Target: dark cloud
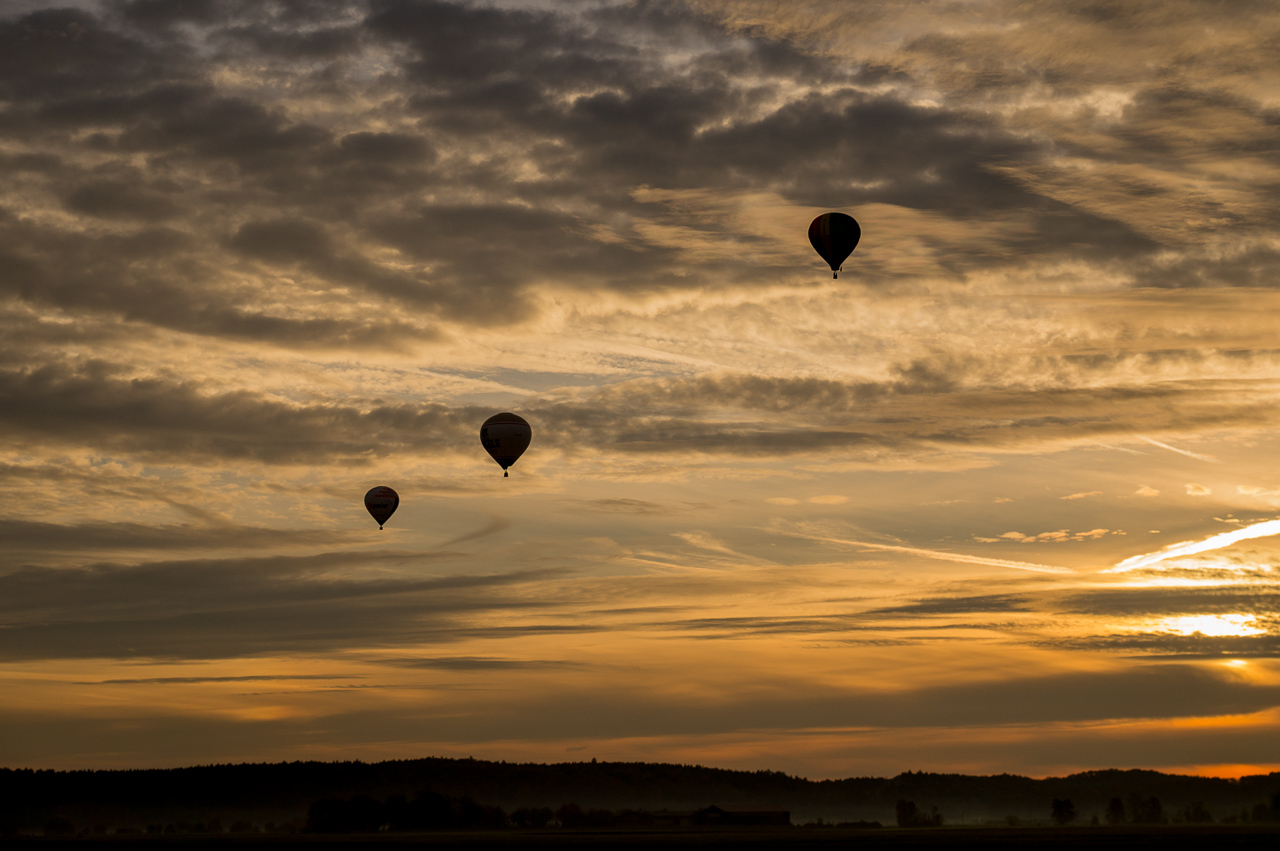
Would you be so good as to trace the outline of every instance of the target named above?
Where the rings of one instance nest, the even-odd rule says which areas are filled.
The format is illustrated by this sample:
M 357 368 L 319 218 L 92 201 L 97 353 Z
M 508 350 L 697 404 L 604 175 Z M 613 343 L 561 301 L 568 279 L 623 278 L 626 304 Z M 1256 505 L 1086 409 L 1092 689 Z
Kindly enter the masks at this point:
M 593 511 L 614 512 L 629 514 L 657 514 L 670 513 L 678 510 L 673 506 L 667 506 L 644 500 L 625 498 L 613 498 L 584 501 L 578 503 L 583 507 Z
M 1210 636 L 1201 634 L 1183 635 L 1168 633 L 1128 633 L 1056 640 L 1039 644 L 1063 649 L 1126 654 L 1145 659 L 1194 660 L 1222 662 L 1233 659 L 1280 659 L 1280 635 Z
M 1269 616 L 1275 612 L 1280 601 L 1280 589 L 1273 586 L 1228 586 L 1221 587 L 1109 588 L 1067 595 L 1056 603 L 1066 612 L 1099 616 L 1167 616 L 1205 614 L 1252 614 Z
M 331 252 L 331 241 L 323 228 L 310 221 L 302 220 L 279 220 L 263 222 L 248 222 L 241 226 L 229 242 L 235 250 L 259 259 L 287 263 L 327 257 Z
M 435 322 L 488 327 L 523 322 L 535 316 L 537 282 L 629 294 L 704 286 L 689 256 L 645 238 L 633 226 L 656 211 L 632 197 L 634 187 L 776 193 L 794 204 L 849 206 L 879 202 L 964 219 L 1022 214 L 1030 227 L 981 247 L 933 237 L 933 249 L 952 273 L 1008 263 L 1009 252 L 1103 257 L 1148 252 L 1155 246 L 1120 223 L 1034 194 L 1002 171 L 1006 163 L 1044 158 L 1049 148 L 1003 129 L 986 115 L 919 105 L 859 88 L 883 73 L 829 61 L 759 33 L 730 35 L 683 9 L 643 5 L 568 13 L 423 0 L 379 0 L 369 3 L 128 3 L 111 15 L 59 9 L 0 20 L 0 90 L 14 105 L 0 120 L 30 150 L 5 155 L 4 167 L 63 199 L 68 211 L 124 228 L 109 234 L 30 220 L 0 228 L 8 291 L 23 299 L 79 312 L 106 312 L 189 333 L 304 345 L 371 346 L 397 339 L 431 339 Z M 306 270 L 312 287 L 409 306 L 421 316 L 414 324 L 320 308 L 286 319 L 272 308 L 282 294 L 232 285 L 246 260 Z M 290 97 L 310 97 L 365 117 L 373 129 L 343 129 L 290 108 Z M 255 65 L 270 83 L 253 92 L 220 82 L 219 72 Z M 712 216 L 683 223 L 707 238 L 753 244 Z M 774 262 L 737 268 L 738 285 L 770 284 L 785 269 Z M 92 160 L 118 172 L 144 157 L 151 181 L 88 173 Z M 371 79 L 359 57 L 402 61 Z M 600 241 L 585 225 L 607 222 L 618 238 Z M 181 239 L 157 242 L 147 237 L 160 225 Z M 796 85 L 822 87 L 823 95 L 794 95 Z M 663 56 L 679 45 L 688 58 L 671 64 Z M 389 249 L 410 263 L 389 261 Z
M 937 597 L 897 606 L 872 609 L 867 614 L 890 614 L 951 615 L 978 613 L 1007 612 L 1022 612 L 1033 611 L 1026 596 L 1005 594 L 952 597 Z
M 1278 285 L 1274 271 L 1280 259 L 1280 252 L 1268 245 L 1256 245 L 1239 249 L 1224 256 L 1207 256 L 1198 253 L 1180 256 L 1175 262 L 1144 265 L 1135 270 L 1135 282 L 1138 286 L 1165 288 L 1238 287 L 1272 288 Z
M 260 655 L 288 651 L 322 652 L 356 644 L 367 647 L 399 643 L 456 641 L 468 634 L 467 613 L 522 610 L 534 605 L 505 590 L 550 579 L 557 574 L 546 570 L 477 575 L 355 578 L 349 572 L 372 566 L 395 567 L 418 566 L 450 557 L 449 553 L 381 552 L 332 552 L 315 555 L 152 562 L 141 564 L 99 564 L 81 568 L 24 568 L 0 576 L 0 657 L 13 660 L 50 658 L 199 659 Z M 552 624 L 497 628 L 497 633 L 557 631 Z
M 494 514 L 485 526 L 470 532 L 469 531 L 440 544 L 440 548 L 448 547 L 463 543 L 481 539 L 494 535 L 506 530 L 512 525 L 510 520 Z
M 128 550 L 255 549 L 268 547 L 285 548 L 301 545 L 324 546 L 348 539 L 347 534 L 330 530 L 277 529 L 224 523 L 202 526 L 179 524 L 157 526 L 130 522 L 62 524 L 31 520 L 0 519 L 0 547 L 12 554 L 25 551 L 44 552 L 98 552 Z M 36 515 L 49 510 L 48 496 L 39 490 L 25 505 L 12 507 L 16 509 L 24 508 Z
M 131 34 L 106 27 L 99 18 L 85 11 L 66 8 L 32 12 L 16 19 L 0 19 L 0 94 L 20 109 L 24 107 L 46 108 L 54 103 L 109 98 L 123 91 L 133 91 L 162 80 L 172 80 L 176 75 L 187 76 L 189 67 L 178 50 L 155 47 Z
M 163 194 L 139 186 L 136 182 L 114 181 L 107 180 L 85 184 L 71 192 L 67 199 L 67 207 L 73 211 L 104 218 L 136 219 L 143 221 L 161 221 L 173 218 L 179 209 L 175 202 Z
M 996 452 L 1049 442 L 1265 423 L 1274 415 L 1272 403 L 1241 396 L 1235 381 L 1176 384 L 1087 388 L 1012 387 L 1005 389 L 967 389 L 971 367 L 943 361 L 937 364 L 915 363 L 897 370 L 900 377 L 877 383 L 714 374 L 692 379 L 641 379 L 574 394 L 571 401 L 529 400 L 520 409 L 535 425 L 539 446 L 568 452 L 605 451 L 647 455 L 698 453 L 755 457 L 831 452 L 919 452 L 944 447 Z M 209 392 L 195 381 L 160 375 L 134 376 L 124 366 L 95 360 L 0 370 L 0 419 L 11 445 L 61 444 L 159 459 L 249 459 L 276 464 L 359 462 L 403 452 L 436 453 L 473 449 L 477 425 L 493 412 L 488 407 L 354 399 L 301 403 L 251 391 Z M 751 418 L 721 416 L 735 411 L 751 411 Z M 1195 407 L 1174 404 L 1194 398 Z
M 379 405 L 369 411 L 347 406 L 306 407 L 273 400 L 246 391 L 210 396 L 191 383 L 124 377 L 108 365 L 90 363 L 79 369 L 52 367 L 0 375 L 0 415 L 11 435 L 26 433 L 33 439 L 52 439 L 116 449 L 146 456 L 248 458 L 277 463 L 313 463 L 343 457 L 354 460 L 374 452 L 392 452 L 406 438 L 421 448 L 460 445 L 464 434 L 470 444 L 480 411 L 453 411 L 441 405 Z M 400 432 L 400 441 L 390 432 Z
M 358 132 L 343 136 L 338 144 L 344 159 L 371 165 L 389 163 L 434 161 L 436 154 L 423 138 L 405 133 L 369 132 Z
M 238 287 L 222 288 L 227 270 L 200 253 L 201 238 L 166 225 L 149 225 L 122 233 L 83 233 L 36 227 L 27 221 L 0 218 L 0 293 L 34 304 L 61 309 L 75 314 L 100 312 L 102 318 L 122 318 L 139 324 L 236 339 L 263 340 L 290 346 L 362 344 L 376 340 L 381 348 L 394 347 L 408 340 L 432 339 L 437 333 L 419 324 L 377 312 L 334 317 L 323 314 L 282 316 L 255 303 L 253 291 Z
M 687 631 L 699 639 L 717 639 L 727 637 L 853 633 L 864 632 L 910 632 L 928 636 L 928 640 L 942 640 L 945 632 L 976 629 L 1006 631 L 1020 628 L 1016 623 L 958 623 L 907 624 L 888 622 L 884 615 L 899 613 L 895 608 L 887 611 L 877 610 L 866 612 L 797 617 L 747 616 L 692 618 L 655 623 L 654 627 L 666 630 Z M 839 639 L 847 643 L 892 644 L 904 643 L 902 638 Z
M 630 736 L 711 735 L 747 731 L 865 727 L 905 728 L 1096 721 L 1120 719 L 1161 719 L 1258 712 L 1280 704 L 1280 689 L 1217 675 L 1193 665 L 1140 666 L 1109 673 L 1065 673 L 887 693 L 805 689 L 805 695 L 788 694 L 788 682 L 761 684 L 758 689 L 722 695 L 720 699 L 672 699 L 639 690 L 577 690 L 571 693 L 517 695 L 501 703 L 486 703 L 447 715 L 430 715 L 434 735 L 440 739 L 470 741 L 504 738 L 505 731 L 518 728 L 526 739 L 617 738 Z
M 241 3 L 230 3 L 225 0 L 133 0 L 123 4 L 122 13 L 131 22 L 149 26 L 169 26 L 182 23 L 211 24 L 215 22 L 229 10 L 244 11 L 247 4 Z
M 537 670 L 580 667 L 582 663 L 563 660 L 531 660 L 490 657 L 458 656 L 447 657 L 423 657 L 380 659 L 375 661 L 380 664 L 403 668 L 448 670 L 455 671 L 480 671 Z
M 83 685 L 139 685 L 170 684 L 181 685 L 203 683 L 247 682 L 270 681 L 307 681 L 345 679 L 359 679 L 359 676 L 320 675 L 296 675 L 283 674 L 277 675 L 213 676 L 129 678 L 99 680 L 77 683 Z

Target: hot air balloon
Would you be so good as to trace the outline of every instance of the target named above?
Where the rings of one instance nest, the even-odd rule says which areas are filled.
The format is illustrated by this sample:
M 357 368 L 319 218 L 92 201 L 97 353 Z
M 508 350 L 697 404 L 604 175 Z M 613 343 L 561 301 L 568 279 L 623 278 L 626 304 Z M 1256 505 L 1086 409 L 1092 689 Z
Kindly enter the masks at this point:
M 854 218 L 843 213 L 831 212 L 817 216 L 811 223 L 808 230 L 809 240 L 816 251 L 829 264 L 835 278 L 843 263 L 858 244 L 861 234 L 860 226 Z
M 504 477 L 508 477 L 507 468 L 516 462 L 530 444 L 532 434 L 530 424 L 520 416 L 510 413 L 499 413 L 486 420 L 481 429 L 480 434 L 482 444 L 494 460 L 504 469 Z
M 384 524 L 398 508 L 399 497 L 396 491 L 389 487 L 379 486 L 373 488 L 367 492 L 364 498 L 364 503 L 367 510 L 378 523 L 381 531 Z

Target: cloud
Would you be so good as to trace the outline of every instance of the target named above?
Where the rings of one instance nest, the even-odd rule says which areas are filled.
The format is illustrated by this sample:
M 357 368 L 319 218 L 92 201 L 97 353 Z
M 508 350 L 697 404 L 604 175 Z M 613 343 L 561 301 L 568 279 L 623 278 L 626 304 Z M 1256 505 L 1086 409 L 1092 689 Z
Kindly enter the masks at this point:
M 1124 617 L 1147 618 L 1180 615 L 1213 614 L 1257 614 L 1266 615 L 1273 610 L 1277 594 L 1280 590 L 1274 587 L 1244 587 L 1223 586 L 1133 588 L 1123 587 L 1073 592 L 1061 601 L 1062 611 L 1106 617 Z
M 511 521 L 498 515 L 493 515 L 485 526 L 472 532 L 468 532 L 446 541 L 438 545 L 441 549 L 463 543 L 482 539 L 506 530 L 511 526 Z
M 359 679 L 359 676 L 341 675 L 296 675 L 282 674 L 278 675 L 215 676 L 170 677 L 128 678 L 99 680 L 80 683 L 86 685 L 182 685 L 207 683 L 261 682 L 259 681 L 319 681 L 343 679 Z
M 1115 672 L 1068 672 L 1008 680 L 999 679 L 889 693 L 829 688 L 802 696 L 794 694 L 794 684 L 783 682 L 717 696 L 674 699 L 657 691 L 634 689 L 576 689 L 572 692 L 522 694 L 479 711 L 424 710 L 414 714 L 418 724 L 429 723 L 435 737 L 449 742 L 498 739 L 518 719 L 529 740 L 561 740 L 567 738 L 684 735 L 713 735 L 731 731 L 865 727 L 910 728 L 1151 718 L 1174 718 L 1255 712 L 1270 708 L 1277 699 L 1277 687 L 1251 683 L 1192 665 L 1137 665 Z M 1188 695 L 1186 704 L 1171 702 L 1165 696 L 1171 692 Z M 575 718 L 568 706 L 579 706 L 582 716 Z
M 1214 535 L 1199 541 L 1190 541 L 1173 544 L 1155 552 L 1134 556 L 1126 559 L 1104 572 L 1111 573 L 1121 573 L 1152 566 L 1171 559 L 1220 549 L 1244 540 L 1280 534 L 1280 520 L 1272 520 L 1254 524 L 1228 532 Z
M 168 453 L 276 463 L 359 462 L 365 433 L 377 452 L 424 451 L 461 441 L 465 412 L 332 389 L 318 398 L 263 397 L 250 382 L 214 387 L 190 371 L 176 379 L 158 374 L 170 333 L 236 346 L 383 354 L 446 346 L 497 329 L 539 330 L 600 319 L 600 337 L 615 338 L 620 316 L 659 310 L 672 333 L 658 349 L 705 336 L 670 324 L 680 299 L 691 305 L 684 320 L 704 329 L 723 298 L 743 311 L 713 322 L 725 337 L 785 334 L 749 315 L 811 261 L 804 243 L 760 224 L 762 198 L 803 222 L 811 205 L 866 208 L 882 220 L 883 242 L 868 241 L 858 285 L 890 287 L 940 275 L 952 282 L 1008 268 L 1015 256 L 1149 264 L 1162 247 L 1134 228 L 1028 187 L 1025 171 L 1054 158 L 1056 149 L 961 98 L 963 109 L 920 102 L 901 75 L 918 64 L 914 46 L 889 65 L 835 63 L 768 29 L 724 31 L 703 14 L 677 9 L 606 7 L 590 13 L 389 0 L 351 7 L 203 7 L 199 13 L 48 11 L 7 16 L 0 31 L 14 58 L 0 69 L 0 87 L 15 105 L 6 119 L 18 146 L 0 162 L 16 188 L 0 200 L 0 281 L 14 304 L 48 319 L 20 325 L 47 348 L 14 345 L 0 382 L 16 433 L 158 460 Z M 1019 364 L 946 345 L 935 351 L 903 350 L 902 339 L 946 329 L 881 330 L 892 359 L 863 377 L 825 369 L 779 376 L 744 370 L 639 379 L 534 404 L 545 446 L 602 446 L 630 454 L 848 455 L 865 459 L 962 452 L 1017 451 L 1137 435 L 1137 428 L 1180 434 L 1264 422 L 1273 412 L 1231 387 L 1123 380 L 1163 361 L 1205 361 L 1205 346 L 1151 344 L 1155 353 L 1116 351 L 1106 330 L 1090 324 L 1084 354 L 1054 350 Z M 108 337 L 91 364 L 55 353 L 96 324 Z M 164 337 L 149 354 L 129 346 L 149 334 Z M 928 258 L 929 268 L 893 266 L 902 257 Z M 1244 109 L 1243 104 L 1197 102 L 1196 109 Z M 81 33 L 74 52 L 61 37 L 70 27 Z M 659 42 L 681 54 L 635 48 Z M 851 176 L 834 190 L 829 173 Z M 584 305 L 569 320 L 562 304 Z M 367 67 L 393 69 L 372 80 Z
M 1216 9 L 1210 38 L 1195 4 L 1113 4 L 1104 11 L 1049 4 L 757 2 L 550 4 L 383 0 L 347 2 L 77 2 L 61 9 L 22 0 L 0 14 L 0 549 L 0 655 L 16 666 L 56 659 L 69 677 L 165 693 L 230 680 L 202 670 L 96 672 L 107 662 L 236 659 L 232 675 L 254 677 L 328 656 L 367 666 L 362 684 L 422 687 L 441 672 L 519 682 L 499 694 L 368 704 L 356 712 L 308 705 L 304 721 L 224 724 L 137 710 L 145 736 L 102 726 L 102 706 L 61 695 L 44 703 L 88 716 L 53 733 L 43 717 L 12 715 L 15 747 L 79 748 L 79 767 L 132 746 L 166 759 L 230 759 L 209 742 L 247 742 L 246 760 L 287 739 L 297 759 L 317 742 L 421 742 L 422 732 L 488 741 L 595 732 L 625 735 L 865 724 L 1045 723 L 1238 711 L 1275 703 L 1269 688 L 1179 667 L 1130 669 L 1116 655 L 1274 654 L 1270 635 L 1199 637 L 1150 632 L 1163 616 L 1249 614 L 1274 633 L 1269 563 L 1193 556 L 1266 532 L 1263 523 L 1211 538 L 1171 501 L 1131 500 L 1073 530 L 1033 506 L 1106 494 L 1098 474 L 1171 488 L 1162 466 L 1215 461 L 1237 467 L 1273 451 L 1277 227 L 1274 111 L 1267 88 L 1280 19 L 1265 3 Z M 1194 582 L 1196 595 L 1132 595 L 1103 581 L 1082 589 L 1067 568 L 984 556 L 994 544 L 1082 542 L 1075 559 L 1142 525 L 1204 538 L 1121 561 L 1124 582 Z M 534 424 L 535 444 L 511 479 L 478 478 L 477 424 L 498 409 L 517 409 Z M 833 282 L 802 236 L 812 216 L 836 208 L 858 216 L 866 235 L 846 272 Z M 374 475 L 407 494 L 388 550 L 344 529 Z M 783 670 L 754 653 L 751 672 L 696 662 L 696 649 L 755 638 L 797 643 Z M 808 504 L 811 513 L 857 515 L 862 532 L 804 537 L 767 525 Z M 983 679 L 1029 645 L 1067 667 L 1119 666 L 1090 676 L 1021 671 L 997 682 Z M 953 662 L 964 629 L 999 632 L 980 675 Z M 810 654 L 867 686 L 848 690 L 804 671 Z M 724 678 L 690 685 L 663 654 L 681 640 L 684 667 Z M 961 679 L 923 686 L 906 658 Z M 21 700 L 53 684 L 23 680 Z M 992 568 L 1020 571 L 993 588 Z M 626 689 L 601 673 L 627 669 Z
M 1270 501 L 1280 496 L 1280 489 L 1267 489 L 1255 486 L 1237 486 L 1237 492 L 1243 495 L 1255 497 Z
M 37 521 L 0 519 L 0 544 L 8 553 L 85 553 L 96 554 L 113 551 L 151 551 L 288 548 L 300 545 L 322 546 L 350 540 L 352 535 L 341 531 L 318 529 L 284 529 L 224 523 L 204 526 L 188 524 L 150 525 L 127 522 L 104 523 L 58 524 Z
M 816 540 L 867 549 L 906 553 L 941 560 L 1009 568 L 1046 573 L 1075 573 L 1070 568 L 1002 559 L 997 559 L 943 551 L 919 548 L 822 537 L 812 537 Z
M 344 404 L 296 404 L 249 391 L 209 394 L 191 380 L 130 376 L 123 367 L 97 362 L 75 366 L 58 364 L 30 370 L 0 371 L 0 418 L 11 436 L 91 446 L 101 450 L 130 452 L 141 457 L 249 458 L 270 463 L 315 463 L 338 458 L 356 459 L 370 452 L 394 452 L 402 440 L 441 446 L 470 441 L 474 423 L 483 421 L 482 410 L 452 411 L 440 405 L 373 404 L 367 408 Z
M 736 376 L 631 381 L 526 403 L 521 409 L 537 426 L 539 446 L 645 455 L 735 454 L 746 458 L 825 453 L 837 449 L 854 455 L 923 454 L 939 450 L 1001 452 L 1081 439 L 1098 425 L 1045 416 L 1043 394 L 1006 393 L 1000 425 L 972 408 L 982 397 L 928 384 L 920 369 L 910 382 L 850 385 L 827 381 L 815 397 L 811 382 Z M 54 361 L 0 371 L 0 416 L 14 444 L 58 443 L 155 459 L 247 459 L 272 464 L 347 462 L 408 451 L 431 454 L 471 447 L 475 425 L 492 412 L 486 407 L 352 397 L 295 401 L 278 394 L 204 387 L 197 380 L 149 371 L 141 375 L 125 364 L 96 360 Z M 847 415 L 837 406 L 820 407 L 838 390 L 883 401 L 861 403 Z M 1089 400 L 1075 396 L 1063 402 L 1082 414 Z M 753 418 L 720 419 L 726 412 L 752 410 Z M 809 409 L 815 416 L 797 421 L 792 412 Z M 1122 419 L 1113 428 L 1127 429 Z
M 427 564 L 445 555 L 385 551 L 354 553 L 331 552 L 312 555 L 188 560 L 137 564 L 99 564 L 84 568 L 25 568 L 0 576 L 0 613 L 7 625 L 0 633 L 0 656 L 12 661 L 56 658 L 211 659 L 293 651 L 326 652 L 355 643 L 371 644 L 435 637 L 449 642 L 460 636 L 449 634 L 466 612 L 522 609 L 528 606 L 502 590 L 550 578 L 548 571 L 518 571 L 505 574 L 442 576 L 349 575 L 362 567 Z M 510 628 L 545 632 L 549 624 Z
M 1010 594 L 980 595 L 931 598 L 897 606 L 872 609 L 867 614 L 897 614 L 946 615 L 1003 612 L 1025 612 L 1034 610 L 1028 605 L 1029 598 L 1024 595 Z
M 1143 440 L 1150 444 L 1182 455 L 1200 460 L 1215 462 L 1218 460 L 1211 456 L 1180 449 L 1158 441 L 1153 439 L 1144 437 Z
M 1193 483 L 1189 483 L 1185 485 L 1187 495 L 1196 496 L 1200 496 L 1211 495 L 1212 491 L 1208 487 Z
M 1004 541 L 1014 541 L 1020 543 L 1058 543 L 1096 539 L 1108 534 L 1124 534 L 1103 528 L 1097 528 L 1087 531 L 1074 533 L 1069 530 L 1065 529 L 1040 533 L 1036 535 L 1028 535 L 1015 531 L 1006 532 L 995 538 L 974 536 L 974 540 L 985 543 L 998 543 Z
M 379 664 L 403 668 L 435 669 L 457 671 L 473 671 L 538 670 L 579 667 L 582 663 L 563 660 L 532 660 L 491 657 L 450 656 L 448 657 L 414 657 L 381 659 L 373 660 Z
M 921 247 L 953 269 L 1005 265 L 1010 249 L 1056 252 L 1060 228 L 1074 228 L 1077 243 L 1142 245 L 1120 225 L 1064 206 L 1038 212 L 1015 229 L 1001 225 L 1016 211 L 1039 208 L 1041 198 L 999 172 L 1003 163 L 1042 156 L 1049 151 L 987 117 L 868 91 L 882 73 L 826 62 L 784 40 L 729 34 L 682 10 L 603 8 L 586 15 L 441 2 L 384 0 L 363 6 L 327 5 L 287 12 L 221 6 L 192 30 L 162 16 L 57 10 L 9 18 L 0 30 L 12 60 L 0 70 L 0 88 L 15 105 L 8 122 L 24 148 L 57 161 L 15 160 L 34 191 L 56 195 L 74 220 L 7 219 L 0 223 L 0 254 L 7 255 L 9 291 L 24 301 L 84 313 L 106 313 L 195 334 L 292 346 L 376 347 L 437 339 L 441 327 L 482 328 L 532 322 L 544 307 L 535 294 L 547 280 L 574 289 L 634 294 L 702 286 L 689 271 L 721 264 L 666 241 L 663 232 L 761 253 L 764 265 L 738 267 L 736 286 L 758 287 L 807 258 L 802 250 L 773 251 L 761 238 L 727 232 L 723 222 L 653 209 L 632 192 L 769 191 L 795 205 L 885 205 L 964 221 L 981 197 L 987 239 L 948 237 L 945 227 Z M 653 39 L 686 52 L 678 62 L 634 46 Z M 292 110 L 289 97 L 303 91 L 327 104 L 318 110 Z M 862 270 L 870 279 L 898 276 L 873 257 Z M 387 305 L 411 306 L 417 320 L 387 318 Z M 395 70 L 371 80 L 360 69 L 380 61 Z M 275 85 L 231 85 L 255 74 L 274 75 Z M 138 156 L 165 165 L 142 174 L 130 169 Z M 89 219 L 121 223 L 107 234 L 87 225 Z M 832 198 L 831 171 L 851 176 Z M 80 34 L 74 51 L 60 36 L 70 26 Z M 80 139 L 64 133 L 68 126 L 93 128 Z M 500 226 L 502 251 L 484 234 Z M 402 110 L 388 118 L 378 103 Z

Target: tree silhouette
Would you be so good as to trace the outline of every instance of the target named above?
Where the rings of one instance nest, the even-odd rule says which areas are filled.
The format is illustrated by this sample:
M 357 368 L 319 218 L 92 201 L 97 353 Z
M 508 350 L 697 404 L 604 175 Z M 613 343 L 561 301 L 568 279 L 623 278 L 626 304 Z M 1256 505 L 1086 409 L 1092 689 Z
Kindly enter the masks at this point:
M 548 807 L 517 809 L 510 814 L 510 820 L 515 826 L 523 828 L 531 827 L 536 828 L 544 828 L 555 816 L 554 812 Z
M 1214 820 L 1211 814 L 1202 802 L 1196 802 L 1190 803 L 1180 814 L 1182 821 L 1189 823 L 1212 823 Z
M 1074 803 L 1069 799 L 1053 799 L 1051 806 L 1051 815 L 1052 819 L 1056 824 L 1064 826 L 1069 824 L 1075 820 L 1077 814 Z
M 430 789 L 421 790 L 408 807 L 408 813 L 402 829 L 431 830 L 449 828 L 453 823 L 453 813 L 451 803 L 447 797 Z
M 563 827 L 570 828 L 579 827 L 584 825 L 586 819 L 585 814 L 579 805 L 575 803 L 566 803 L 557 810 L 555 815 Z
M 915 802 L 900 798 L 895 805 L 895 813 L 898 826 L 903 827 L 934 827 L 941 826 L 944 820 L 936 806 L 931 807 L 931 812 L 927 815 L 919 811 Z
M 1112 797 L 1108 803 L 1104 818 L 1107 823 L 1111 825 L 1118 825 L 1126 822 L 1126 815 L 1125 806 L 1122 800 L 1118 797 Z
M 1167 821 L 1163 814 L 1163 807 L 1158 797 L 1143 798 L 1136 793 L 1129 796 L 1128 810 L 1132 821 L 1137 824 L 1158 824 Z

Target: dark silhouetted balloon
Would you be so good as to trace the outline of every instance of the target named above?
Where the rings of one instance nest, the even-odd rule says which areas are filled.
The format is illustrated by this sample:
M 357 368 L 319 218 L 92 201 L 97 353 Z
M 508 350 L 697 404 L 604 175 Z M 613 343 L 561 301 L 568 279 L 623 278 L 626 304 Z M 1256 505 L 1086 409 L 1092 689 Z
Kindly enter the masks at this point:
M 379 524 L 381 530 L 384 524 L 398 508 L 399 497 L 396 491 L 389 487 L 380 486 L 373 488 L 367 492 L 364 498 L 365 507 L 372 516 Z
M 508 475 L 506 469 L 516 462 L 530 444 L 532 434 L 530 424 L 520 416 L 510 413 L 499 413 L 486 420 L 480 431 L 481 443 L 493 458 L 504 470 L 504 478 Z
M 858 244 L 861 234 L 860 226 L 854 218 L 842 213 L 832 212 L 820 215 L 811 222 L 808 230 L 809 240 L 816 251 L 829 264 L 835 279 L 842 265 Z

